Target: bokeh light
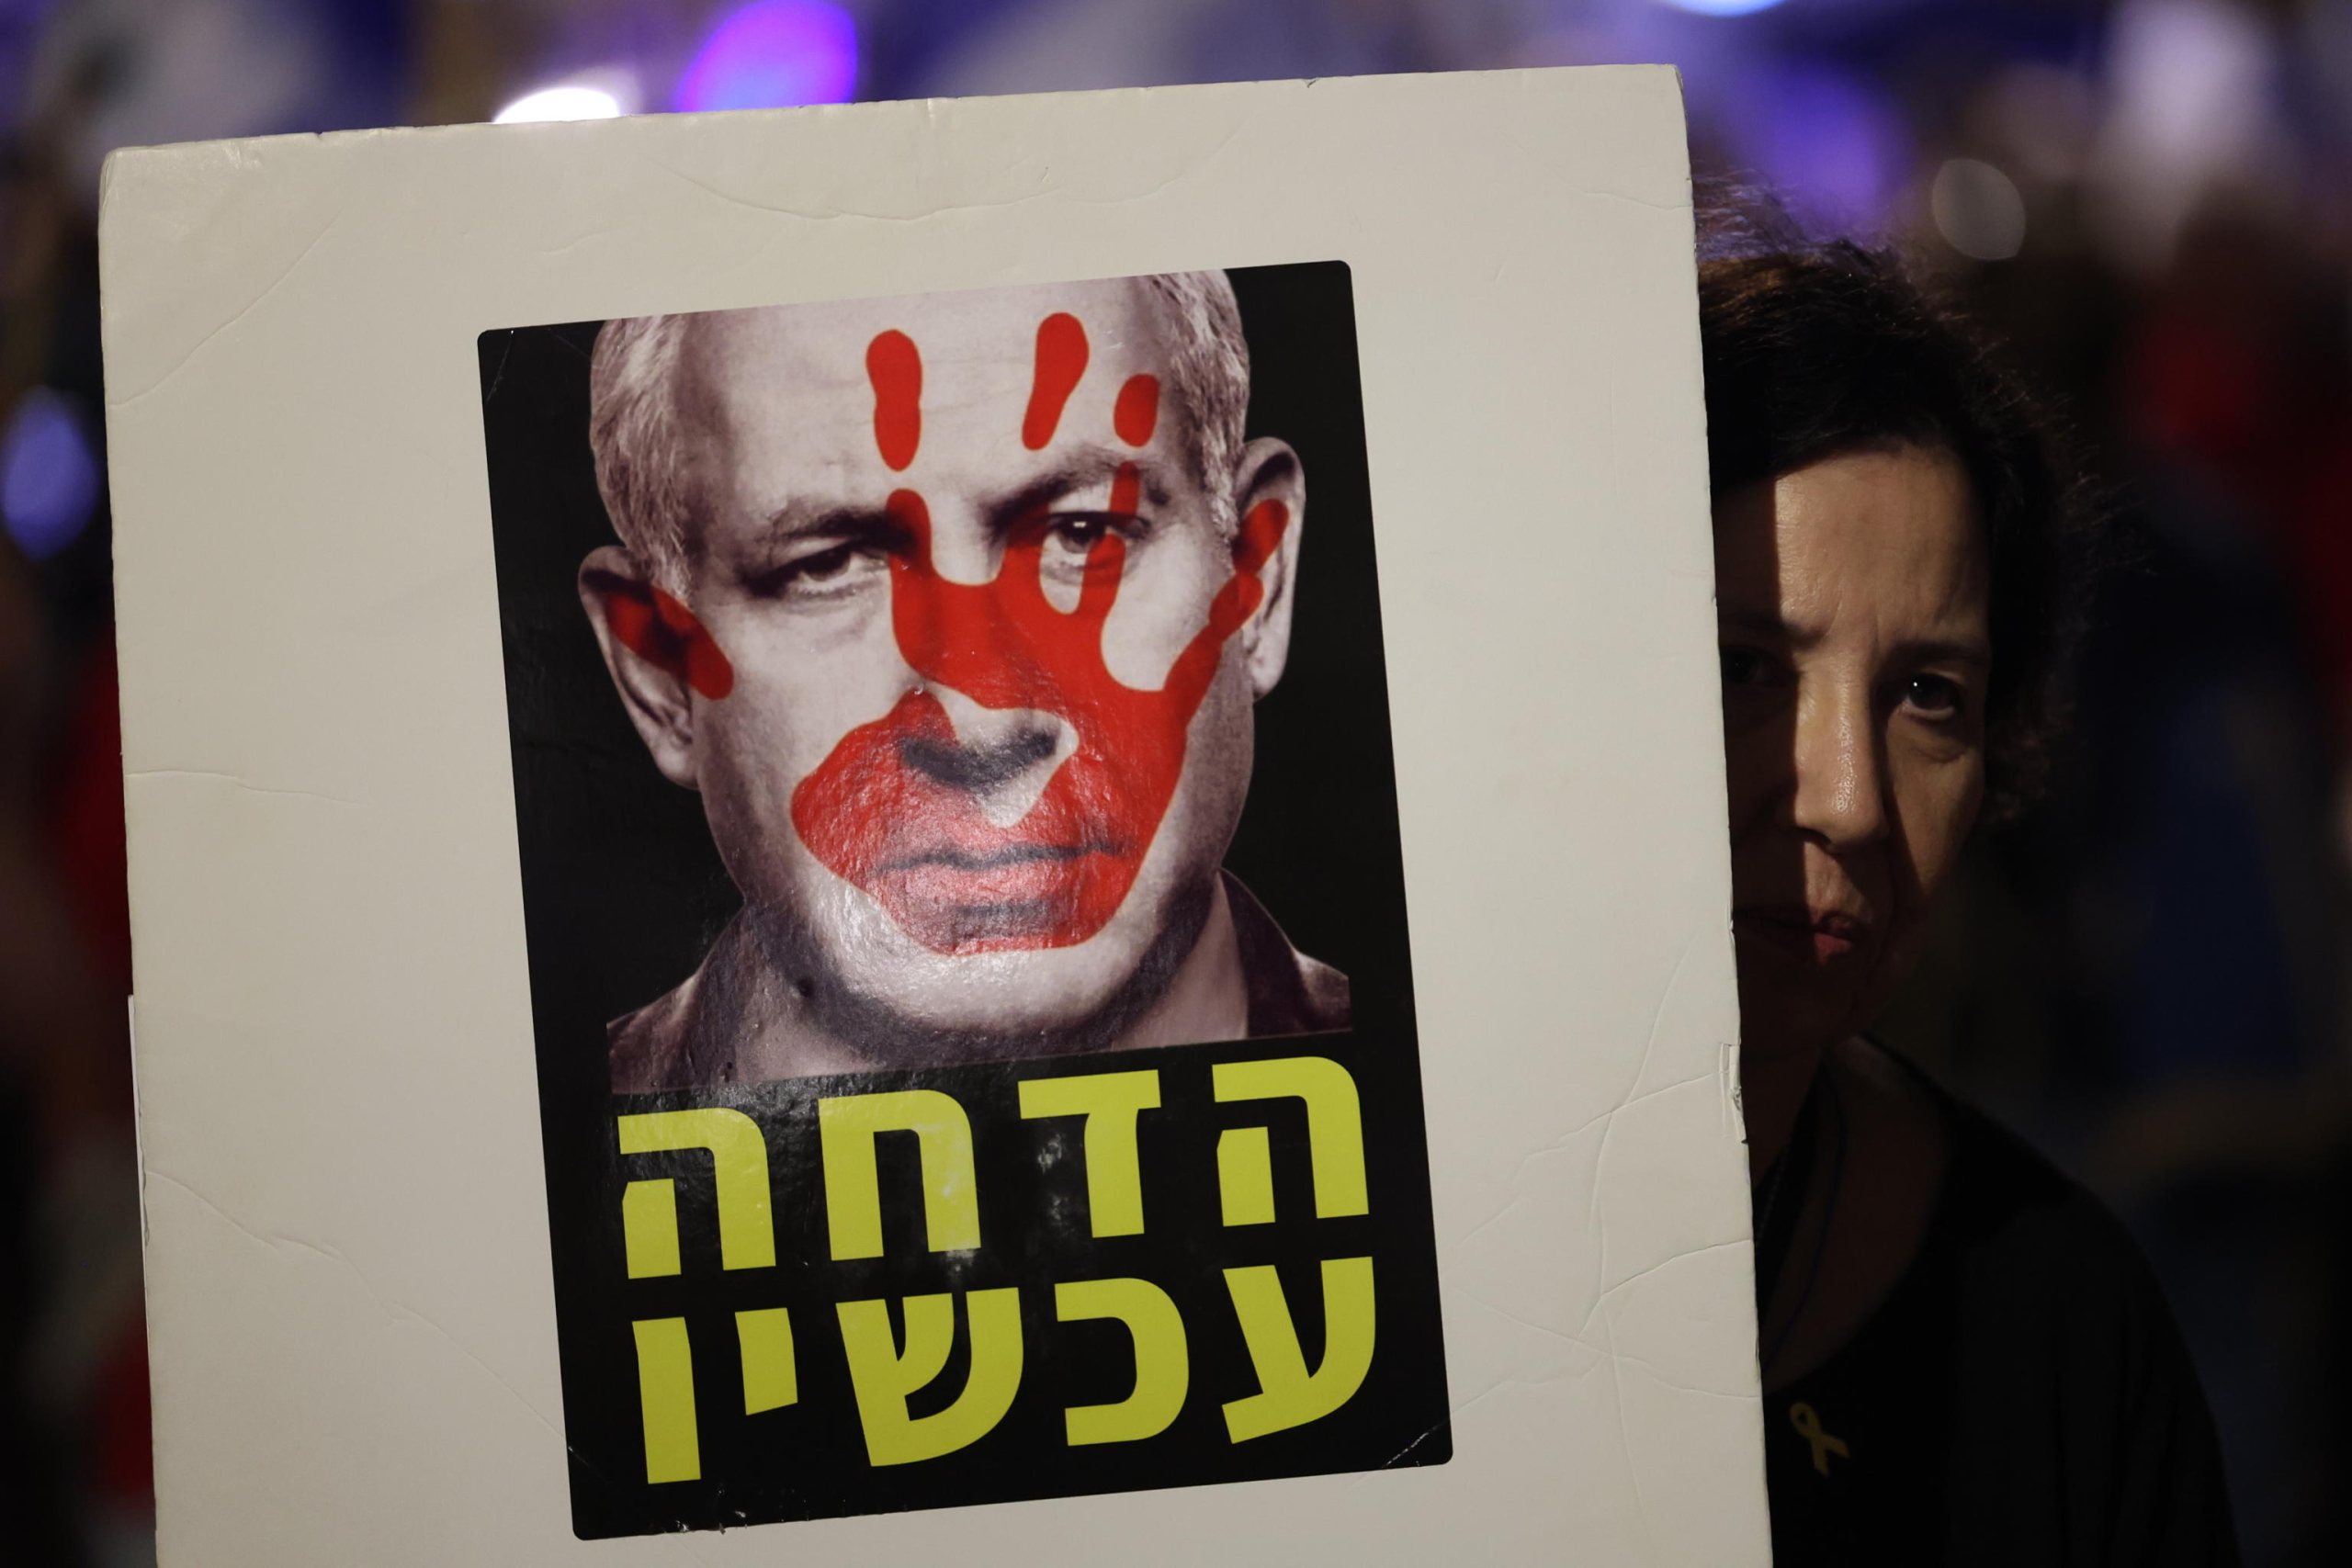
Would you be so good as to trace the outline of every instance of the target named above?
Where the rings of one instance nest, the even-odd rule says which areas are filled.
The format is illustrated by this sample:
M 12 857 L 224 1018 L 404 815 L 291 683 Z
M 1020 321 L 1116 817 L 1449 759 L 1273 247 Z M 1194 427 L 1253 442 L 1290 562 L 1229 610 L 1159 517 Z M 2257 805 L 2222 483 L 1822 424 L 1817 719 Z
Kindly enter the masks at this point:
M 9 533 L 30 558 L 40 560 L 56 553 L 77 537 L 95 512 L 102 483 L 98 464 L 80 419 L 67 400 L 44 388 L 36 388 L 22 399 L 0 445 L 0 507 Z
M 846 101 L 854 91 L 859 47 L 854 22 L 842 7 L 819 0 L 755 0 L 728 14 L 707 36 L 682 77 L 674 96 L 674 107 L 681 112 L 778 107 Z
M 533 91 L 509 104 L 496 114 L 494 123 L 560 121 L 616 118 L 624 112 L 614 94 L 599 88 L 582 85 L 563 85 Z
M 1939 234 L 1961 254 L 1981 261 L 2004 261 L 2019 254 L 2026 231 L 2027 217 L 2023 197 L 2013 181 L 1997 167 L 1975 159 L 1947 160 L 1937 171 L 1930 191 L 1930 214 Z
M 1700 15 L 1724 17 L 1747 15 L 1770 8 L 1781 4 L 1782 0 L 1659 0 L 1664 4 L 1678 9 Z

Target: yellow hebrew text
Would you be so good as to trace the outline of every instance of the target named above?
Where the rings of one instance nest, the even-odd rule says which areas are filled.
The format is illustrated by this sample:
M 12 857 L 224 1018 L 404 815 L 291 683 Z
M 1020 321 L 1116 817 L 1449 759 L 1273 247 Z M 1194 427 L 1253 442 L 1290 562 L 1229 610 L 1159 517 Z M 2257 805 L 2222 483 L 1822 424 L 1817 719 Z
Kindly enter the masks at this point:
M 625 1187 L 622 1207 L 628 1277 L 634 1279 L 676 1275 L 681 1272 L 681 1257 L 673 1179 L 635 1179 Z
M 723 1268 L 729 1270 L 774 1266 L 775 1249 L 765 1141 L 757 1124 L 744 1113 L 723 1107 L 620 1116 L 617 1120 L 620 1152 L 626 1156 L 701 1148 L 712 1156 Z M 667 1235 L 669 1269 L 648 1272 L 677 1272 L 674 1183 L 632 1182 L 624 1194 L 624 1231 L 629 1252 L 631 1278 L 639 1277 L 639 1237 L 644 1235 L 649 1264 L 659 1259 L 660 1237 Z M 655 1215 L 654 1205 L 661 1205 L 667 1213 Z
M 797 1366 L 787 1308 L 738 1311 L 736 1314 L 746 1416 L 793 1404 L 797 1400 Z
M 1228 1129 L 1222 1134 L 1216 1149 L 1223 1224 L 1227 1226 L 1270 1224 L 1275 1219 L 1268 1128 L 1261 1126 Z
M 633 1325 L 638 1359 L 647 1482 L 652 1484 L 698 1479 L 700 1472 L 690 1344 L 684 1317 L 636 1321 Z
M 1365 1257 L 1325 1261 L 1321 1264 L 1326 1340 L 1319 1367 L 1308 1372 L 1276 1269 L 1270 1267 L 1227 1269 L 1224 1272 L 1261 1393 L 1223 1405 L 1230 1440 L 1238 1443 L 1317 1420 L 1340 1409 L 1360 1388 L 1373 1360 L 1375 1320 L 1372 1258 Z
M 954 1337 L 954 1297 L 944 1293 L 904 1298 L 902 1306 L 906 1331 L 903 1353 L 895 1341 L 885 1300 L 839 1303 L 838 1316 L 870 1462 L 876 1467 L 917 1462 L 960 1450 L 988 1434 L 1006 1415 L 1017 1392 L 1023 1368 L 1023 1339 L 1017 1289 L 1003 1288 L 967 1292 L 965 1299 L 970 1343 L 970 1369 L 965 1388 L 949 1407 L 924 1417 L 910 1417 L 905 1400 L 938 1377 L 947 1362 Z
M 875 1136 L 884 1132 L 910 1131 L 918 1136 L 929 1249 L 935 1252 L 976 1248 L 980 1245 L 972 1139 L 967 1117 L 955 1099 L 936 1090 L 921 1089 L 820 1100 L 819 1117 L 831 1256 L 836 1260 L 881 1257 L 883 1246 Z
M 1212 1069 L 1215 1098 L 1224 1101 L 1295 1097 L 1306 1100 L 1317 1218 L 1366 1214 L 1368 1203 L 1359 1094 L 1350 1074 L 1335 1061 L 1321 1057 L 1297 1057 L 1265 1061 L 1219 1064 Z
M 1146 1070 L 1023 1080 L 1019 1087 L 1021 1113 L 1024 1119 L 1084 1115 L 1084 1145 L 1091 1235 L 1097 1237 L 1142 1234 L 1144 1227 L 1136 1119 L 1141 1111 L 1158 1108 L 1161 1102 L 1158 1071 Z
M 1067 1443 L 1071 1446 L 1140 1440 L 1158 1435 L 1173 1422 L 1183 1406 L 1190 1379 L 1185 1329 L 1175 1303 L 1161 1288 L 1139 1279 L 1119 1278 L 1062 1283 L 1056 1287 L 1057 1315 L 1060 1322 L 1112 1317 L 1124 1323 L 1133 1338 L 1136 1381 L 1130 1397 L 1114 1404 L 1065 1408 Z

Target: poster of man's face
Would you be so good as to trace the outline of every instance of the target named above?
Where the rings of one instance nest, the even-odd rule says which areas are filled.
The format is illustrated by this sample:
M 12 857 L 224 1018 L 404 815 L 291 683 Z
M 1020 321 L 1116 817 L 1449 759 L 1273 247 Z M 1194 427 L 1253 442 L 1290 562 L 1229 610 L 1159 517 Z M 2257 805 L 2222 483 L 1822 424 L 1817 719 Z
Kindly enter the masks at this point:
M 1348 269 L 1322 263 L 654 315 L 483 333 L 481 367 L 577 1529 L 597 1535 L 1443 1461 L 1444 1402 L 1380 606 Z M 859 1301 L 949 1299 L 1019 1301 L 1021 1327 L 967 1320 L 972 1365 L 1021 1366 L 1012 1402 L 950 1448 L 902 1471 L 872 1357 L 851 1326 Z M 1120 1445 L 1077 1444 L 1062 1413 L 1143 1385 L 1127 1340 L 1057 1326 L 1064 1283 L 1144 1280 L 1190 1348 L 1152 1374 L 1196 1390 Z M 1344 1325 L 1328 1395 L 1290 1393 L 1253 1281 L 1274 1271 Z M 767 1406 L 776 1342 L 741 1337 L 775 1313 L 790 1317 L 791 1414 Z M 774 1264 L 726 1252 L 729 1224 L 774 1224 Z M 884 1218 L 872 1241 L 840 1230 L 861 1200 L 866 1161 Z M 1260 1396 L 1286 1414 L 1263 1438 L 1221 1413 Z M 952 1235 L 909 1216 L 976 1204 Z
M 585 557 L 578 589 L 620 700 L 662 776 L 696 795 L 742 906 L 688 980 L 611 1025 L 615 1088 L 631 1089 L 1344 1027 L 1345 976 L 1295 950 L 1245 886 L 1219 870 L 1249 792 L 1255 706 L 1283 676 L 1308 509 L 1300 455 L 1278 435 L 1244 439 L 1250 356 L 1231 285 L 1221 272 L 1193 274 L 616 321 L 598 333 L 591 367 L 590 434 L 603 500 L 620 538 Z

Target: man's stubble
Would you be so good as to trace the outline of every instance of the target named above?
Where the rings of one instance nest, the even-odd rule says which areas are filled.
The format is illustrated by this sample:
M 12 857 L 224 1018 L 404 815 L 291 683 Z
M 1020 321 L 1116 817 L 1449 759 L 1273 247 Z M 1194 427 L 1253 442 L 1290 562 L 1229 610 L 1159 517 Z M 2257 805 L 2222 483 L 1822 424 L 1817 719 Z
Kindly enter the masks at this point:
M 1198 942 L 1215 907 L 1218 871 L 1213 862 L 1204 873 L 1173 892 L 1158 932 L 1126 978 L 1091 1014 L 1070 1023 L 1014 1029 L 942 1025 L 909 1017 L 888 1001 L 852 987 L 804 921 L 785 911 L 747 905 L 742 919 L 770 975 L 788 990 L 790 1005 L 808 1027 L 883 1068 L 904 1068 L 1081 1054 L 1116 1045 L 1161 1000 Z

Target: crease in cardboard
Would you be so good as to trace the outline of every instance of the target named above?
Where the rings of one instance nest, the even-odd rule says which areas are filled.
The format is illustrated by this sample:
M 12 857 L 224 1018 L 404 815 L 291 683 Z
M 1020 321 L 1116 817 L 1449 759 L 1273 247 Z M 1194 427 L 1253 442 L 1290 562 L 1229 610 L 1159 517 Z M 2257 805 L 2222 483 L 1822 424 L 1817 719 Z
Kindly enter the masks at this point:
M 311 799 L 347 807 L 358 807 L 364 803 L 345 797 L 313 791 L 257 785 L 238 775 L 220 771 L 186 768 L 151 768 L 125 771 L 126 784 L 164 779 L 192 779 L 228 784 L 243 792 L 265 796 Z
M 291 1235 L 256 1231 L 232 1215 L 190 1184 L 142 1164 L 142 1206 L 144 1178 L 158 1179 L 184 1192 L 227 1224 L 255 1244 L 275 1252 L 289 1248 L 325 1259 L 348 1272 L 392 1321 L 411 1321 L 427 1327 L 476 1365 L 560 1440 L 563 1428 L 464 1342 L 426 1314 L 386 1296 L 358 1265 L 334 1248 Z
M 312 254 L 340 220 L 330 219 L 266 287 L 222 321 L 209 330 L 161 376 L 137 391 L 107 398 L 108 410 L 129 410 L 159 390 L 178 377 L 195 358 L 212 343 L 245 319 L 255 309 L 273 296 Z

